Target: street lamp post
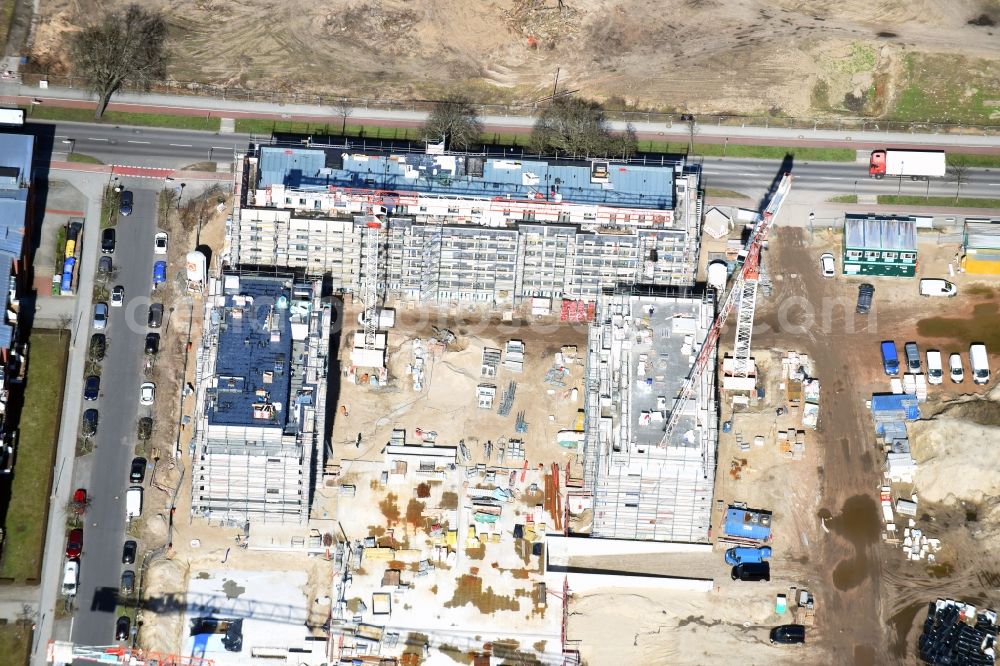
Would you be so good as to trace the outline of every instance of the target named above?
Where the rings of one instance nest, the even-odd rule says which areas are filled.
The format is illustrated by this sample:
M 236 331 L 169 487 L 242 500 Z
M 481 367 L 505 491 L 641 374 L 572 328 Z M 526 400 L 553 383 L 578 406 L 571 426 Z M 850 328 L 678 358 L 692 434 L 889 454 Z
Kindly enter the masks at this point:
M 184 189 L 186 187 L 186 183 L 182 182 L 180 184 L 180 194 L 178 198 L 177 207 L 178 211 L 179 210 L 181 206 L 181 202 L 183 197 Z

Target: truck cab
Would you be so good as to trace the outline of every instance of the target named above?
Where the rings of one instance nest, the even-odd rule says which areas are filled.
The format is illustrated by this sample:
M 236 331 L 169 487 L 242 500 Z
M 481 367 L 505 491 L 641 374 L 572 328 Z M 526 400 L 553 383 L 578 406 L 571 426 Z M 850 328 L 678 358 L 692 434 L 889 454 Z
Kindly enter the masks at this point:
M 894 341 L 889 340 L 881 342 L 881 353 L 883 366 L 885 374 L 889 376 L 894 376 L 899 374 L 899 359 Z

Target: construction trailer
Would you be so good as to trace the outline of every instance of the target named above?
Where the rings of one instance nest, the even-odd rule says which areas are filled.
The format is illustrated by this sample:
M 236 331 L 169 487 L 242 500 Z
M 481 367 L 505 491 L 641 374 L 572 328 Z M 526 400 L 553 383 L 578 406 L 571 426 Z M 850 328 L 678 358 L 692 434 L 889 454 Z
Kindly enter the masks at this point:
M 974 219 L 966 218 L 963 233 L 963 258 L 961 264 L 962 269 L 967 273 L 975 275 L 1000 275 L 1000 219 Z
M 768 511 L 750 509 L 738 506 L 729 506 L 726 511 L 723 526 L 723 532 L 725 536 L 739 539 L 763 542 L 771 541 L 771 524 L 772 514 Z
M 916 219 L 905 217 L 846 214 L 845 220 L 844 240 L 842 262 L 844 275 L 863 275 L 897 277 L 914 277 L 916 273 L 917 255 Z

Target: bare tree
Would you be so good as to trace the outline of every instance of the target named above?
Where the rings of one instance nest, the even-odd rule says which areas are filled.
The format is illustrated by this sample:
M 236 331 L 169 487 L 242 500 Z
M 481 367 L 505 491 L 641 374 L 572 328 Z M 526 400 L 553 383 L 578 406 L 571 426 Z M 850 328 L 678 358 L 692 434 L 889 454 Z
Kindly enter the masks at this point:
M 348 117 L 352 115 L 353 111 L 353 107 L 352 106 L 347 98 L 343 98 L 334 107 L 338 114 L 342 119 L 342 135 L 346 135 L 346 122 Z
M 955 201 L 957 202 L 960 196 L 961 186 L 966 182 L 968 174 L 969 166 L 966 160 L 961 157 L 956 157 L 951 160 L 951 163 L 948 167 L 948 172 L 951 178 L 956 184 L 956 188 Z
M 691 156 L 694 154 L 695 137 L 698 132 L 697 122 L 696 117 L 692 114 L 683 114 L 681 118 L 686 123 L 687 127 L 689 143 L 688 152 Z
M 87 80 L 90 90 L 99 97 L 94 117 L 99 120 L 106 110 L 112 96 L 127 80 L 147 90 L 151 83 L 165 75 L 167 58 L 165 43 L 168 26 L 160 13 L 145 9 L 137 4 L 131 4 L 122 11 L 104 14 L 98 22 L 85 27 L 72 38 L 71 51 L 75 71 Z
M 550 105 L 545 108 L 537 119 L 531 135 L 531 146 L 536 152 L 555 155 L 604 155 L 617 152 L 614 137 L 608 129 L 603 108 L 597 102 L 569 96 L 554 99 Z
M 64 331 L 68 330 L 72 322 L 72 316 L 68 314 L 62 314 L 57 317 L 56 326 L 59 332 L 59 338 L 60 342 L 61 342 Z
M 613 155 L 625 159 L 632 157 L 637 152 L 638 144 L 636 131 L 633 123 L 627 123 L 626 128 L 623 132 L 617 133 L 613 135 Z
M 446 99 L 435 103 L 424 126 L 427 141 L 436 141 L 443 138 L 446 147 L 450 149 L 467 149 L 479 142 L 483 129 L 475 108 L 470 100 L 460 95 L 454 95 Z

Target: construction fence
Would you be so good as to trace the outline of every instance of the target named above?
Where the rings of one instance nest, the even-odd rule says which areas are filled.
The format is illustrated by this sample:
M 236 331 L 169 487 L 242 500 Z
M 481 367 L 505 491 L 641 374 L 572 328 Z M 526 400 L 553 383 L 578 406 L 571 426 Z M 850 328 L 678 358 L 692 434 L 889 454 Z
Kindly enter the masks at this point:
M 957 124 L 928 119 L 924 121 L 903 121 L 841 116 L 820 118 L 800 118 L 764 115 L 704 114 L 613 109 L 605 109 L 606 116 L 611 120 L 628 122 L 661 123 L 667 128 L 678 126 L 687 127 L 691 121 L 699 126 L 785 128 L 793 129 L 928 134 L 1000 135 L 1000 125 L 979 125 Z M 226 100 L 283 104 L 317 105 L 330 108 L 330 116 L 339 117 L 343 115 L 339 108 L 408 111 L 429 111 L 438 100 L 346 97 L 337 95 L 303 91 L 280 91 L 221 86 L 191 81 L 167 80 L 153 84 L 148 91 L 128 82 L 122 86 L 122 91 L 137 93 L 146 92 L 211 97 Z M 510 104 L 480 104 L 475 106 L 481 116 L 518 116 L 533 115 L 539 110 L 539 103 Z M 37 86 L 40 81 L 47 81 L 48 85 L 72 88 L 87 88 L 86 82 L 80 77 L 24 72 L 20 74 L 23 85 Z

